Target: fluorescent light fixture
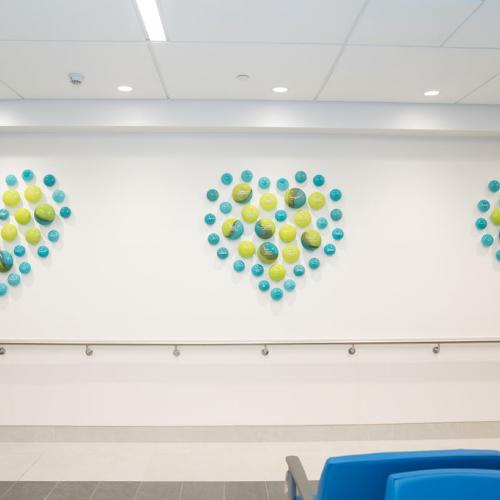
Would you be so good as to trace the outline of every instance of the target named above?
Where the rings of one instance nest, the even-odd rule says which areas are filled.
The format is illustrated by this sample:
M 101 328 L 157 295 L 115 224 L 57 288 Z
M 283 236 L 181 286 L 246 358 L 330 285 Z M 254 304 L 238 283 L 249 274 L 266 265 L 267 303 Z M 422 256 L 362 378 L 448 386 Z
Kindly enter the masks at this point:
M 440 94 L 440 92 L 439 90 L 431 89 L 433 90 L 428 90 L 424 92 L 424 96 L 429 97 L 431 97 L 436 96 Z
M 133 87 L 126 85 L 121 85 L 117 87 L 117 90 L 121 92 L 129 92 L 133 91 Z
M 156 0 L 136 0 L 137 5 L 143 21 L 149 40 L 154 41 L 166 41 L 166 38 L 159 12 Z
M 288 88 L 286 87 L 281 86 L 277 86 L 272 89 L 273 92 L 278 93 L 284 93 L 288 92 Z

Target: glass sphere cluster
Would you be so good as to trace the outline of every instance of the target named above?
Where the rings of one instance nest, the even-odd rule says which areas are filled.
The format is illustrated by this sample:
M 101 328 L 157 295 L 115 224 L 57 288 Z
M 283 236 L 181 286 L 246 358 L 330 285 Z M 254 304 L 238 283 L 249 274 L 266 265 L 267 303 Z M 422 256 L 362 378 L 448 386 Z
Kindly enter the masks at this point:
M 486 248 L 493 248 L 496 260 L 500 262 L 500 181 L 494 179 L 489 182 L 487 188 L 488 196 L 478 201 L 476 205 L 479 215 L 475 221 L 475 226 L 477 230 L 481 232 L 480 241 L 482 246 Z

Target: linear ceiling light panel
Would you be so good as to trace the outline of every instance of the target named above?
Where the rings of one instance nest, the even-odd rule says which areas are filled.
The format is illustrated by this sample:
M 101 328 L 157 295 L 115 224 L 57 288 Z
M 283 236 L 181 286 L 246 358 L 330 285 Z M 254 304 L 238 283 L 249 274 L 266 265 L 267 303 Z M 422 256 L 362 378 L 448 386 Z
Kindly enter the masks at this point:
M 141 15 L 149 40 L 154 41 L 166 41 L 166 38 L 159 12 L 156 0 L 136 0 L 137 5 Z

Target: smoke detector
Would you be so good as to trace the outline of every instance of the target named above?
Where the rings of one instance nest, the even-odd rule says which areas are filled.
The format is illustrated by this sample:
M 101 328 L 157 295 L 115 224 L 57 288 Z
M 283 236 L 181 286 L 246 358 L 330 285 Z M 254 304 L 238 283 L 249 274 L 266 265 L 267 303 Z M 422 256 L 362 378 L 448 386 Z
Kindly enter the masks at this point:
M 78 86 L 82 84 L 84 80 L 84 75 L 83 75 L 79 73 L 71 73 L 67 76 L 69 76 L 69 79 L 72 85 Z

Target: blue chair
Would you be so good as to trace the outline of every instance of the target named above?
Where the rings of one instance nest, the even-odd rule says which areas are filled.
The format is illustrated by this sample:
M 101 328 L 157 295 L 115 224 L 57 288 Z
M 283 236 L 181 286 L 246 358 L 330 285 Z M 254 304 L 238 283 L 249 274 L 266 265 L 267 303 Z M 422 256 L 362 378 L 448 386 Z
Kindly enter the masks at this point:
M 435 469 L 435 470 L 408 472 L 390 475 L 387 482 L 385 500 L 500 500 L 500 471 L 477 469 Z
M 303 467 L 298 457 L 292 456 L 286 458 L 288 466 L 287 480 L 289 500 L 295 500 L 298 493 L 305 500 L 384 500 L 388 477 L 392 474 L 412 471 L 434 469 L 485 469 L 500 470 L 500 452 L 496 451 L 476 450 L 450 450 L 442 451 L 395 452 L 345 456 L 330 458 L 326 461 L 315 497 Z

